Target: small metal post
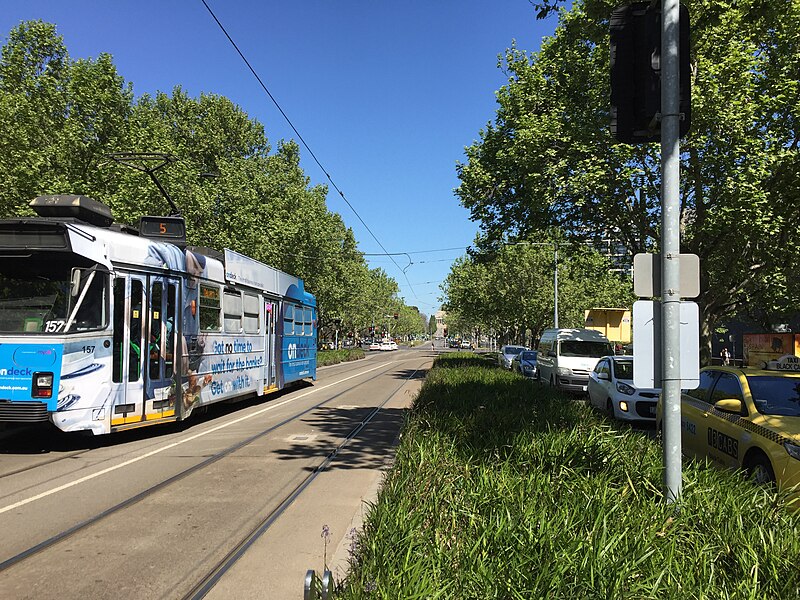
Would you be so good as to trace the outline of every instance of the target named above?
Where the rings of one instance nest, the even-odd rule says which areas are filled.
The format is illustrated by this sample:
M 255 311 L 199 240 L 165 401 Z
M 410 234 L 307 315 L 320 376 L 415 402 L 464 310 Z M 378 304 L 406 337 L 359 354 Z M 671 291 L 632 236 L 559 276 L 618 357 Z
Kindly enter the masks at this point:
M 316 579 L 316 574 L 313 569 L 309 569 L 306 574 L 304 582 L 304 591 L 303 600 L 317 600 Z
M 554 245 L 554 326 L 556 329 L 559 328 L 558 312 L 558 246 L 557 241 Z
M 321 600 L 332 600 L 333 586 L 333 581 L 332 574 L 330 570 L 324 570 L 321 582 Z

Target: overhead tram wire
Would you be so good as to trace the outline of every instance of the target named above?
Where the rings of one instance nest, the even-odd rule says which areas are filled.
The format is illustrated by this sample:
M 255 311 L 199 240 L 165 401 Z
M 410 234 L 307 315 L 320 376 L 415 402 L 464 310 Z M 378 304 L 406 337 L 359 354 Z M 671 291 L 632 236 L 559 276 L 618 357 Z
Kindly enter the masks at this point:
M 387 253 L 366 253 L 360 252 L 361 256 L 368 257 L 377 257 L 406 256 L 414 254 L 421 254 L 468 249 L 470 246 L 461 246 L 459 247 L 416 251 Z M 310 259 L 318 259 L 325 258 L 329 255 L 309 255 L 287 252 L 286 255 L 299 258 Z M 432 261 L 420 261 L 412 264 L 421 264 L 425 262 L 434 262 Z M 442 262 L 455 259 L 438 259 Z
M 393 263 L 403 274 L 415 298 L 418 300 L 416 293 L 410 283 L 407 275 L 404 269 L 403 270 L 369 227 L 336 184 L 300 133 L 263 82 L 261 78 L 234 41 L 208 4 L 205 0 L 201 0 L 207 10 L 234 48 L 275 106 L 286 121 L 314 161 L 325 175 L 332 186 L 384 252 L 391 258 Z
M 404 255 L 417 254 L 432 253 L 448 251 L 461 250 L 468 250 L 470 246 L 460 246 L 456 247 L 437 249 L 426 250 L 416 251 L 402 252 L 388 253 L 391 255 Z M 383 256 L 387 254 L 381 253 L 363 253 L 364 256 Z

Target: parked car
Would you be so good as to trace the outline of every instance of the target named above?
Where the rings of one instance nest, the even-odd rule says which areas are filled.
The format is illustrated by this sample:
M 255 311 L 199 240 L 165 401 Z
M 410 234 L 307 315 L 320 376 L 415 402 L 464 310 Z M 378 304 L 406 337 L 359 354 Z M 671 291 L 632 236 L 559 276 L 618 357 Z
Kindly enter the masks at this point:
M 531 350 L 524 350 L 512 358 L 512 371 L 518 372 L 526 378 L 538 379 L 537 355 L 537 351 Z
M 776 482 L 781 489 L 793 490 L 792 495 L 796 500 L 800 494 L 800 394 L 800 360 L 791 354 L 777 360 L 767 361 L 767 369 L 746 369 L 734 367 L 714 366 L 701 369 L 698 389 L 683 390 L 681 397 L 681 435 L 683 452 L 689 456 L 709 460 L 714 464 L 723 468 L 742 469 L 758 482 Z M 661 431 L 663 424 L 663 399 L 659 399 L 657 413 L 657 430 Z
M 601 357 L 613 355 L 615 351 L 609 340 L 598 331 L 587 329 L 548 329 L 543 332 L 538 348 L 537 364 L 541 380 L 552 386 L 571 392 L 587 393 L 589 376 Z
M 635 387 L 633 383 L 633 356 L 621 356 L 602 357 L 590 374 L 588 385 L 588 393 L 591 404 L 616 419 L 627 421 L 641 421 L 654 422 L 656 415 L 656 408 L 660 390 L 651 388 L 640 389 Z
M 374 341 L 369 344 L 369 350 L 372 351 L 377 351 L 381 350 L 381 345 L 378 341 Z
M 511 370 L 511 363 L 514 357 L 523 351 L 529 349 L 524 346 L 514 345 L 506 345 L 501 347 L 498 359 L 500 366 L 507 369 Z

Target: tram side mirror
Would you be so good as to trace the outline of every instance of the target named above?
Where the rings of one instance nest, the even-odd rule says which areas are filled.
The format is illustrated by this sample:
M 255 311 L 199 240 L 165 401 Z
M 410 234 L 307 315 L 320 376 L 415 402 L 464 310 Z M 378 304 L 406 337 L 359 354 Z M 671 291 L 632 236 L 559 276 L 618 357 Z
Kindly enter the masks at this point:
M 77 268 L 73 268 L 71 275 L 71 280 L 70 295 L 73 297 L 77 297 L 80 291 L 81 277 L 81 270 Z

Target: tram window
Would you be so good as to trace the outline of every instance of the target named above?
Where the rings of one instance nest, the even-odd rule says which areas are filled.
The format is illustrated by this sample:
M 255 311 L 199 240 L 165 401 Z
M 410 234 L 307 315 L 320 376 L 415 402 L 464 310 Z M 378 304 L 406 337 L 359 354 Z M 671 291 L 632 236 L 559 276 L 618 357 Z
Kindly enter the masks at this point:
M 143 286 L 141 281 L 135 279 L 131 281 L 131 303 L 130 326 L 129 361 L 128 378 L 129 382 L 140 380 L 141 372 L 142 348 L 142 334 L 143 312 L 142 308 Z
M 258 296 L 245 293 L 243 296 L 243 310 L 244 314 L 243 323 L 244 331 L 247 333 L 257 333 L 260 329 L 260 323 L 259 312 L 260 300 Z
M 174 327 L 176 315 L 176 309 L 177 287 L 175 284 L 169 284 L 168 289 L 166 319 L 166 327 L 165 364 L 165 378 L 172 378 L 174 371 L 174 358 L 175 334 Z
M 125 278 L 117 278 L 114 280 L 113 299 L 114 304 L 113 307 L 114 312 L 113 317 L 113 338 L 112 361 L 112 382 L 117 383 L 121 382 L 122 378 L 123 356 L 123 338 L 125 318 Z
M 312 311 L 309 309 L 304 309 L 304 335 L 308 336 L 312 336 Z
M 224 330 L 229 333 L 238 333 L 242 331 L 242 299 L 241 294 L 237 291 L 226 291 L 224 294 Z
M 294 311 L 295 313 L 294 334 L 301 337 L 304 333 L 304 326 L 303 319 L 304 321 L 303 309 L 300 307 L 295 307 Z
M 151 380 L 159 380 L 163 378 L 161 363 L 162 356 L 161 352 L 162 338 L 162 324 L 163 316 L 162 312 L 163 294 L 163 285 L 160 281 L 152 284 L 151 293 L 149 332 L 150 336 L 148 348 L 149 372 L 149 376 Z
M 199 315 L 200 329 L 206 331 L 218 331 L 220 328 L 220 292 L 219 287 L 204 284 L 200 284 L 200 295 L 199 302 L 200 306 Z
M 91 283 L 86 290 L 82 300 L 75 314 L 73 329 L 78 331 L 105 328 L 107 321 L 107 276 L 102 272 L 94 271 L 91 276 Z M 84 274 L 81 279 L 81 286 L 87 285 L 89 276 Z
M 294 307 L 290 304 L 286 304 L 284 311 L 285 311 L 284 318 L 284 335 L 294 335 Z

